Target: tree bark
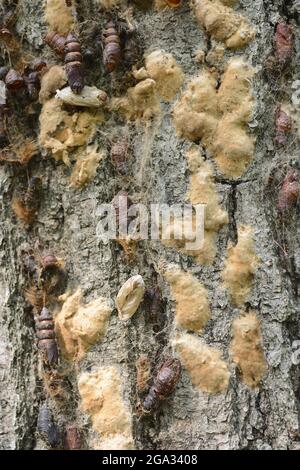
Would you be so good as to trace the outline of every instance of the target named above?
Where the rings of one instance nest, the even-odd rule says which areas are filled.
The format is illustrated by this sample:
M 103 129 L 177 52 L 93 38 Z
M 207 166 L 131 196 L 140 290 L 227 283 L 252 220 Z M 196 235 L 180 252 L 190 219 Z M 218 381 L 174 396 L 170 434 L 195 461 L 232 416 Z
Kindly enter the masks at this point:
M 115 240 L 103 245 L 96 238 L 97 208 L 102 202 L 110 202 L 119 190 L 125 190 L 137 200 L 146 204 L 164 202 L 171 204 L 183 202 L 189 180 L 185 154 L 191 143 L 177 136 L 170 116 L 174 102 L 162 104 L 163 112 L 159 126 L 126 124 L 119 115 L 110 113 L 96 134 L 95 141 L 101 148 L 108 149 L 111 137 L 126 126 L 133 142 L 132 177 L 129 181 L 117 175 L 107 157 L 101 161 L 94 179 L 83 189 L 69 188 L 70 169 L 42 151 L 24 168 L 4 163 L 0 168 L 1 200 L 0 227 L 1 291 L 0 389 L 1 419 L 0 449 L 43 449 L 48 448 L 36 431 L 39 406 L 45 399 L 35 335 L 33 315 L 24 298 L 23 291 L 28 281 L 22 267 L 21 250 L 33 246 L 38 237 L 47 248 L 65 259 L 69 291 L 81 286 L 86 303 L 102 295 L 114 299 L 120 287 L 130 276 L 139 273 L 150 286 L 154 267 L 162 259 L 178 264 L 198 278 L 208 290 L 212 316 L 203 333 L 203 340 L 209 345 L 218 348 L 229 365 L 231 374 L 228 390 L 224 393 L 209 395 L 194 388 L 185 369 L 174 393 L 152 417 L 140 417 L 136 412 L 137 401 L 135 364 L 141 354 L 148 354 L 154 369 L 161 357 L 172 352 L 170 340 L 174 329 L 174 307 L 168 283 L 159 276 L 165 302 L 163 333 L 156 337 L 141 308 L 129 324 L 120 323 L 115 312 L 111 317 L 105 338 L 90 349 L 86 356 L 68 375 L 71 398 L 68 404 L 58 405 L 49 398 L 56 422 L 61 429 L 72 419 L 84 431 L 87 445 L 91 445 L 93 432 L 89 417 L 78 408 L 80 401 L 77 384 L 78 375 L 97 366 L 117 364 L 121 372 L 124 398 L 131 411 L 135 447 L 141 449 L 300 449 L 299 418 L 299 367 L 292 364 L 293 342 L 300 339 L 299 322 L 299 282 L 300 276 L 299 231 L 299 207 L 282 223 L 276 211 L 276 186 L 270 193 L 266 180 L 275 168 L 298 159 L 299 149 L 296 124 L 288 146 L 276 148 L 274 144 L 274 114 L 278 101 L 291 103 L 292 85 L 299 77 L 299 9 L 297 2 L 278 0 L 241 0 L 236 8 L 257 30 L 256 37 L 243 49 L 236 51 L 225 49 L 225 60 L 240 54 L 257 69 L 253 84 L 256 107 L 250 131 L 256 138 L 255 156 L 245 174 L 235 181 L 225 178 L 215 169 L 216 186 L 223 207 L 229 212 L 229 223 L 217 235 L 217 256 L 211 266 L 198 265 L 194 259 L 154 241 L 139 241 L 136 257 L 129 259 Z M 222 286 L 221 274 L 227 254 L 227 242 L 237 243 L 237 227 L 243 224 L 253 227 L 256 253 L 260 258 L 251 295 L 246 306 L 256 311 L 261 323 L 267 371 L 259 387 L 252 389 L 243 383 L 229 354 L 233 320 L 241 312 L 232 305 Z M 194 59 L 199 48 L 207 52 L 215 45 L 196 21 L 187 2 L 180 8 L 155 11 L 152 7 L 142 9 L 133 1 L 135 22 L 142 50 L 163 49 L 173 55 L 184 71 L 186 83 L 205 67 Z M 42 42 L 47 29 L 43 0 L 19 0 L 15 30 L 26 57 L 44 57 L 53 64 L 56 56 Z M 265 74 L 265 60 L 271 52 L 275 26 L 281 16 L 293 26 L 295 38 L 294 57 L 278 87 Z M 41 176 L 43 186 L 38 217 L 31 230 L 24 229 L 13 213 L 11 206 L 13 194 L 28 179 L 28 174 Z M 76 2 L 78 31 L 87 42 L 86 28 L 94 25 L 101 30 L 110 15 L 101 10 L 95 0 Z M 118 86 L 123 74 L 122 70 L 104 76 L 99 55 L 86 67 L 87 83 L 104 90 L 111 96 L 119 93 Z M 15 135 L 37 137 L 39 132 L 38 107 L 31 117 L 24 117 L 24 106 L 15 102 L 12 119 Z M 8 64 L 9 58 L 2 44 L 2 64 Z M 113 15 L 124 12 L 125 7 L 119 7 Z M 299 110 L 294 112 L 299 124 Z

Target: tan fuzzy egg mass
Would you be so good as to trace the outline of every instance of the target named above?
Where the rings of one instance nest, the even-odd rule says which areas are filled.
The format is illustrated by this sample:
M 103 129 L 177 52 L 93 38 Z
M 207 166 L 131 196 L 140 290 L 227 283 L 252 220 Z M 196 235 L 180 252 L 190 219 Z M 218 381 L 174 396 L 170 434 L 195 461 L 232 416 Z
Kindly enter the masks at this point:
M 133 87 L 129 88 L 125 96 L 120 98 L 116 98 L 112 99 L 111 107 L 115 111 L 119 112 L 124 115 L 127 120 L 146 121 L 159 114 L 161 109 L 156 86 L 156 83 L 153 79 L 147 78 Z
M 67 35 L 74 27 L 74 17 L 72 13 L 72 8 L 68 7 L 65 1 L 59 0 L 46 0 L 45 13 L 45 18 L 49 29 L 63 35 Z
M 112 365 L 107 367 L 102 367 L 95 371 L 83 373 L 79 376 L 78 383 L 78 387 L 81 399 L 81 409 L 89 414 L 92 422 L 93 429 L 100 434 L 102 439 L 100 445 L 109 447 L 109 443 L 118 442 L 120 446 L 127 445 L 130 449 L 133 445 L 131 426 L 131 415 L 127 406 L 122 397 L 121 380 L 119 370 Z
M 189 240 L 193 240 L 193 235 L 196 231 L 196 225 L 195 216 L 193 213 L 193 230 L 190 230 L 188 224 L 183 224 L 183 239 L 179 240 L 174 237 L 168 239 L 162 231 L 162 244 L 172 247 L 183 253 L 193 256 L 199 264 L 211 264 L 215 258 L 216 250 L 216 245 L 215 243 L 216 235 L 223 225 L 228 224 L 228 213 L 224 211 L 220 205 L 218 196 L 214 181 L 212 165 L 208 161 L 204 161 L 197 147 L 192 147 L 187 153 L 187 157 L 190 173 L 191 171 L 188 191 L 186 197 L 193 205 L 204 204 L 204 242 L 202 248 L 188 249 L 186 243 Z M 177 220 L 173 218 L 170 222 L 171 229 L 173 226 L 173 233 L 176 228 L 176 223 L 181 228 L 181 219 Z
M 200 282 L 190 273 L 181 270 L 175 266 L 169 266 L 163 273 L 164 276 L 170 284 L 172 296 L 176 303 L 176 316 L 175 318 L 176 326 L 182 328 L 200 333 L 210 318 L 211 314 L 206 290 Z
M 195 61 L 200 64 L 204 64 L 204 63 L 206 59 L 206 52 L 202 49 L 197 49 L 195 53 Z
M 167 101 L 171 101 L 184 83 L 184 74 L 174 58 L 171 54 L 161 50 L 155 50 L 145 58 L 145 66 L 149 76 L 152 79 L 156 82 L 157 91 L 161 97 Z
M 41 82 L 41 87 L 39 95 L 39 102 L 42 104 L 49 100 L 55 94 L 57 90 L 61 88 L 67 83 L 67 79 L 65 71 L 63 67 L 57 65 L 53 65 L 43 76 Z
M 251 79 L 254 73 L 254 69 L 239 57 L 230 60 L 222 79 L 220 87 L 217 91 L 217 83 L 214 76 L 210 72 L 206 71 L 196 78 L 192 79 L 179 101 L 175 104 L 173 112 L 174 124 L 177 132 L 180 136 L 193 141 L 201 140 L 203 144 L 212 155 L 216 162 L 220 172 L 229 177 L 236 178 L 244 173 L 253 157 L 255 148 L 254 139 L 247 131 L 247 127 L 252 118 L 254 103 L 252 92 Z
M 219 109 L 222 114 L 218 127 L 213 148 L 214 157 L 221 172 L 228 176 L 237 177 L 243 174 L 246 170 L 253 156 L 255 148 L 254 144 L 254 140 L 247 132 L 247 125 L 252 119 L 254 104 L 251 88 L 251 80 L 255 70 L 240 58 L 235 58 L 230 61 L 223 77 L 221 85 L 218 91 L 218 103 Z
M 183 92 L 179 101 L 175 104 L 173 112 L 174 123 L 176 130 L 179 135 L 192 141 L 201 139 L 206 147 L 212 147 L 220 116 L 218 112 L 216 84 L 216 80 L 213 75 L 206 71 L 197 77 L 192 79 L 189 83 L 187 89 Z
M 56 160 L 63 160 L 65 164 L 70 165 L 69 154 L 75 150 L 79 150 L 85 149 L 88 142 L 96 132 L 96 125 L 104 121 L 104 117 L 101 111 L 91 110 L 80 111 L 70 114 L 64 109 L 61 101 L 53 98 L 44 103 L 40 115 L 40 130 L 39 139 L 40 145 L 50 153 Z
M 233 360 L 237 365 L 241 373 L 241 377 L 244 383 L 251 387 L 257 387 L 265 373 L 267 368 L 262 347 L 262 338 L 260 324 L 255 312 L 250 312 L 235 319 L 233 323 L 233 339 L 231 345 L 230 352 Z
M 223 45 L 219 44 L 215 44 L 206 55 L 206 61 L 209 66 L 213 67 L 222 68 L 224 57 L 225 52 L 225 48 Z
M 193 385 L 202 391 L 211 394 L 215 394 L 226 390 L 228 386 L 230 375 L 227 365 L 221 358 L 221 352 L 214 348 L 208 346 L 200 339 L 190 334 L 182 334 L 172 342 L 184 367 L 190 374 Z
M 66 297 L 61 310 L 55 317 L 55 324 L 61 350 L 64 357 L 68 360 L 76 359 L 79 360 L 85 355 L 87 351 L 105 335 L 108 321 L 113 309 L 111 304 L 108 299 L 101 297 L 85 305 L 82 305 L 82 294 L 80 288 L 72 295 Z
M 214 180 L 213 172 L 213 168 L 211 164 L 203 159 L 198 148 L 192 147 L 187 153 L 188 165 L 191 172 L 187 197 L 193 205 L 200 204 L 205 204 L 205 230 L 218 231 L 223 225 L 228 223 L 228 216 L 227 212 L 223 210 L 219 203 L 219 199 Z
M 248 298 L 251 291 L 256 268 L 259 262 L 259 258 L 255 254 L 252 228 L 248 226 L 240 226 L 238 229 L 238 243 L 234 246 L 229 246 L 227 252 L 227 258 L 222 275 L 224 285 L 229 291 L 232 303 L 238 306 L 243 304 Z
M 192 4 L 197 20 L 203 27 L 208 34 L 218 41 L 223 41 L 228 48 L 238 49 L 243 47 L 249 43 L 254 38 L 255 34 L 254 29 L 250 26 L 245 17 L 233 11 L 231 7 L 237 2 L 233 0 L 226 0 L 222 1 L 216 0 L 193 0 Z
M 82 187 L 86 185 L 95 177 L 99 163 L 104 157 L 104 151 L 97 151 L 97 145 L 93 145 L 86 148 L 85 152 L 78 157 L 70 178 L 70 186 L 78 188 Z
M 215 242 L 215 232 L 211 231 L 203 231 L 198 227 L 197 229 L 196 218 L 193 213 L 191 221 L 187 215 L 179 216 L 171 216 L 168 222 L 161 227 L 161 240 L 162 244 L 168 247 L 173 248 L 182 253 L 195 257 L 197 263 L 207 265 L 212 263 L 216 253 Z
M 211 264 L 215 258 L 216 250 L 215 240 L 217 232 L 225 225 L 228 224 L 228 213 L 219 205 L 219 199 L 214 180 L 212 166 L 209 162 L 204 160 L 197 148 L 191 148 L 187 153 L 188 164 L 191 173 L 187 195 L 187 199 L 194 205 L 199 204 L 204 204 L 204 248 L 188 253 L 196 257 L 197 262 L 201 264 Z
M 221 84 L 218 91 L 218 107 L 222 113 L 228 113 L 233 112 L 241 107 L 243 107 L 253 100 L 251 89 L 251 80 L 255 73 L 255 69 L 240 57 L 236 57 L 231 59 L 228 63 L 226 70 L 222 77 Z M 246 113 L 249 113 L 248 106 L 247 107 Z

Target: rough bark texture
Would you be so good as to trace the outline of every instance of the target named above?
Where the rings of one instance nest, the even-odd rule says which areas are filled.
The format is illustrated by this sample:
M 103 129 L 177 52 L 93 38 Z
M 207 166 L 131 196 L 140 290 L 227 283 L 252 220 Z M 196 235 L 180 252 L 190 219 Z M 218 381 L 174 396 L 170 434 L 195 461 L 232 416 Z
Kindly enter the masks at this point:
M 228 210 L 230 223 L 218 233 L 216 258 L 211 266 L 196 265 L 193 258 L 164 247 L 160 242 L 139 242 L 135 260 L 130 260 L 114 240 L 105 245 L 96 240 L 97 206 L 112 199 L 119 190 L 124 189 L 141 202 L 179 203 L 184 200 L 189 179 L 185 154 L 191 143 L 177 137 L 171 118 L 172 103 L 164 103 L 160 124 L 145 126 L 127 125 L 133 141 L 132 179 L 127 183 L 117 176 L 107 157 L 100 163 L 95 179 L 84 189 L 69 189 L 69 170 L 64 164 L 55 162 L 52 157 L 40 154 L 29 165 L 29 174 L 41 175 L 43 183 L 40 212 L 34 226 L 29 232 L 23 229 L 11 211 L 11 199 L 16 188 L 27 179 L 26 171 L 7 165 L 0 166 L 1 203 L 0 224 L 1 284 L 0 394 L 1 418 L 0 448 L 5 449 L 45 449 L 45 445 L 36 432 L 38 409 L 45 396 L 41 379 L 32 314 L 26 305 L 22 291 L 26 283 L 21 267 L 20 252 L 22 247 L 32 246 L 37 237 L 66 261 L 70 291 L 81 285 L 86 303 L 102 295 L 114 299 L 120 287 L 130 276 L 141 274 L 150 287 L 153 272 L 152 267 L 162 259 L 177 263 L 197 277 L 208 291 L 212 315 L 203 332 L 203 338 L 208 345 L 219 348 L 230 366 L 231 376 L 227 392 L 211 396 L 194 388 L 185 369 L 175 392 L 152 417 L 139 417 L 136 413 L 137 396 L 135 363 L 142 354 L 148 354 L 154 369 L 162 355 L 171 352 L 170 340 L 174 329 L 174 304 L 171 300 L 168 282 L 158 277 L 166 303 L 163 332 L 155 335 L 142 307 L 127 325 L 120 322 L 115 311 L 110 320 L 107 334 L 68 375 L 71 397 L 67 405 L 50 404 L 60 428 L 74 419 L 90 443 L 93 435 L 89 417 L 78 408 L 77 375 L 100 365 L 117 365 L 121 373 L 124 398 L 131 410 L 133 418 L 133 432 L 136 449 L 300 449 L 299 408 L 300 390 L 298 366 L 292 365 L 292 342 L 300 338 L 298 293 L 300 270 L 299 237 L 299 218 L 296 210 L 285 222 L 280 221 L 275 208 L 277 188 L 266 190 L 266 176 L 281 163 L 298 159 L 299 152 L 296 130 L 288 146 L 278 149 L 273 144 L 274 126 L 273 117 L 278 101 L 291 101 L 292 83 L 299 78 L 299 9 L 294 1 L 242 0 L 236 8 L 257 28 L 256 38 L 244 49 L 237 51 L 226 50 L 225 59 L 241 54 L 259 69 L 253 82 L 256 103 L 255 115 L 251 124 L 251 131 L 257 138 L 255 156 L 247 172 L 233 183 L 215 171 L 218 192 L 224 208 Z M 240 380 L 239 374 L 229 356 L 233 320 L 239 315 L 239 309 L 233 307 L 221 279 L 228 241 L 237 242 L 237 225 L 250 225 L 254 231 L 256 253 L 261 259 L 247 307 L 257 312 L 262 325 L 263 347 L 267 363 L 267 372 L 258 388 L 251 389 Z M 202 69 L 195 59 L 197 49 L 209 50 L 214 44 L 197 23 L 188 5 L 175 10 L 134 9 L 134 18 L 143 50 L 163 49 L 172 53 L 183 69 L 187 81 Z M 16 28 L 17 34 L 26 52 L 36 57 L 41 55 L 55 62 L 55 57 L 43 43 L 42 38 L 48 28 L 43 18 L 43 0 L 20 0 Z M 275 88 L 264 72 L 266 57 L 271 53 L 274 27 L 280 15 L 295 26 L 295 53 L 280 89 Z M 93 22 L 102 27 L 110 15 L 101 13 L 94 0 L 77 1 L 79 31 L 86 42 L 86 27 Z M 103 89 L 111 96 L 116 94 L 122 71 L 109 76 L 103 76 L 99 58 L 88 69 L 86 83 Z M 118 115 L 108 113 L 107 120 L 100 128 L 95 139 L 101 147 L 108 148 L 111 134 L 125 125 Z M 32 131 L 27 121 L 25 128 L 31 137 L 38 133 L 38 119 L 35 115 L 31 121 Z M 4 64 L 9 61 L 2 48 Z M 22 114 L 22 105 L 16 112 Z

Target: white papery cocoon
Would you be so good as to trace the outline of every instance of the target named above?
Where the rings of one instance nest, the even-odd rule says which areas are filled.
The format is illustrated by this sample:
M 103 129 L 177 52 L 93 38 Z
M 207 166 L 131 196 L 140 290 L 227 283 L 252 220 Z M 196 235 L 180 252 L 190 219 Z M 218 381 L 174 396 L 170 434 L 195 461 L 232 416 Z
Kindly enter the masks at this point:
M 102 106 L 106 104 L 108 99 L 107 94 L 103 91 L 93 86 L 94 87 L 85 86 L 80 94 L 73 93 L 70 87 L 67 87 L 57 91 L 55 97 L 62 100 L 65 103 L 76 106 L 89 107 L 98 107 Z
M 145 285 L 143 279 L 141 275 L 135 275 L 127 280 L 120 289 L 116 298 L 116 307 L 118 311 L 119 317 L 122 321 L 126 321 L 130 319 L 134 314 L 137 310 L 143 298 L 145 291 Z

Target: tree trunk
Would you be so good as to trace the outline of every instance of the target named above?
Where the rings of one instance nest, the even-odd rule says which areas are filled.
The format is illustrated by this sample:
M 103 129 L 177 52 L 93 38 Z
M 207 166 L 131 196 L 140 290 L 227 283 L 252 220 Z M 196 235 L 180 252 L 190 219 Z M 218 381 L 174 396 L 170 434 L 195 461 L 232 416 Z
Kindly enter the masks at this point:
M 26 166 L 3 163 L 0 169 L 1 195 L 1 296 L 1 341 L 0 345 L 1 383 L 1 423 L 0 445 L 1 449 L 47 449 L 47 442 L 37 431 L 37 419 L 40 406 L 46 401 L 61 432 L 67 423 L 75 421 L 83 434 L 87 448 L 95 448 L 94 442 L 99 438 L 88 413 L 82 409 L 78 383 L 78 376 L 103 366 L 116 366 L 120 374 L 123 400 L 131 415 L 134 446 L 139 449 L 300 449 L 299 420 L 299 371 L 292 358 L 299 332 L 299 283 L 300 269 L 298 208 L 294 206 L 287 218 L 281 218 L 276 209 L 277 195 L 284 176 L 284 164 L 297 166 L 299 109 L 293 108 L 294 125 L 287 146 L 276 147 L 274 143 L 274 115 L 277 103 L 284 102 L 292 109 L 293 87 L 299 76 L 299 1 L 242 0 L 234 7 L 256 30 L 256 36 L 242 50 L 227 49 L 218 75 L 231 57 L 242 56 L 257 69 L 252 82 L 255 105 L 255 113 L 248 130 L 256 139 L 254 157 L 246 172 L 238 179 L 222 176 L 209 153 L 204 157 L 213 163 L 216 187 L 222 207 L 228 212 L 230 222 L 217 233 L 215 260 L 209 265 L 198 264 L 195 258 L 154 240 L 139 241 L 133 256 L 128 255 L 115 239 L 103 244 L 96 236 L 97 210 L 100 204 L 110 202 L 119 190 L 127 190 L 132 200 L 146 204 L 164 202 L 170 204 L 184 203 L 190 177 L 186 156 L 191 142 L 178 136 L 172 120 L 172 109 L 180 94 L 169 103 L 161 100 L 162 111 L 159 117 L 142 123 L 128 122 L 119 114 L 106 110 L 104 123 L 97 124 L 97 131 L 91 141 L 107 154 L 99 163 L 94 179 L 82 188 L 69 187 L 70 168 L 61 161 L 57 161 L 40 146 L 39 153 Z M 42 375 L 41 357 L 37 348 L 34 315 L 24 297 L 24 290 L 28 285 L 28 275 L 22 266 L 22 253 L 35 245 L 37 239 L 49 250 L 65 260 L 69 292 L 73 293 L 80 285 L 85 304 L 101 296 L 114 300 L 122 284 L 133 275 L 142 274 L 147 288 L 152 287 L 155 269 L 162 261 L 179 265 L 182 270 L 192 273 L 208 291 L 211 316 L 201 336 L 204 343 L 219 350 L 230 371 L 229 388 L 213 395 L 195 387 L 185 366 L 175 391 L 152 415 L 140 416 L 136 409 L 139 400 L 136 383 L 136 361 L 144 354 L 150 359 L 153 375 L 162 357 L 178 353 L 173 350 L 175 304 L 166 278 L 157 273 L 157 281 L 163 291 L 164 305 L 161 330 L 155 334 L 144 304 L 129 322 L 121 322 L 113 311 L 105 336 L 90 348 L 74 368 L 61 362 L 70 399 L 58 402 L 45 391 Z M 158 11 L 143 1 L 128 2 L 133 8 L 133 21 L 143 53 L 161 48 L 172 54 L 185 73 L 185 87 L 192 78 L 210 65 L 195 60 L 199 48 L 207 54 L 217 42 L 206 34 L 186 1 L 178 9 L 166 8 Z M 82 40 L 87 83 L 106 91 L 109 97 L 122 95 L 127 89 L 123 66 L 111 74 L 104 74 L 100 51 L 92 32 L 92 26 L 101 31 L 111 14 L 123 21 L 127 6 L 121 2 L 114 10 L 103 10 L 96 0 L 76 1 L 76 31 Z M 21 68 L 23 55 L 26 62 L 42 56 L 51 64 L 63 62 L 42 42 L 48 26 L 44 16 L 45 0 L 18 0 L 16 24 L 11 27 L 21 45 L 21 53 L 13 53 L 2 43 L 1 64 Z M 253 388 L 245 384 L 230 354 L 233 320 L 245 310 L 254 310 L 261 323 L 262 343 L 267 369 L 258 386 Z M 256 255 L 259 259 L 250 296 L 240 308 L 234 306 L 223 286 L 222 274 L 227 257 L 227 243 L 238 243 L 238 229 L 242 224 L 253 228 Z M 40 105 L 17 95 L 10 100 L 9 139 L 38 139 Z M 274 28 L 280 17 L 294 27 L 295 47 L 292 62 L 274 79 L 266 73 L 266 59 L 272 52 Z M 10 205 L 13 197 L 32 175 L 41 176 L 40 208 L 34 224 L 28 229 L 16 217 Z M 133 156 L 129 159 L 130 177 L 120 175 L 110 162 L 109 151 L 112 141 L 124 131 L 129 134 Z M 88 48 L 100 55 L 88 60 Z M 204 156 L 205 149 L 199 139 L 197 144 Z M 55 303 L 57 312 L 62 304 Z M 137 83 L 132 78 L 129 85 Z

